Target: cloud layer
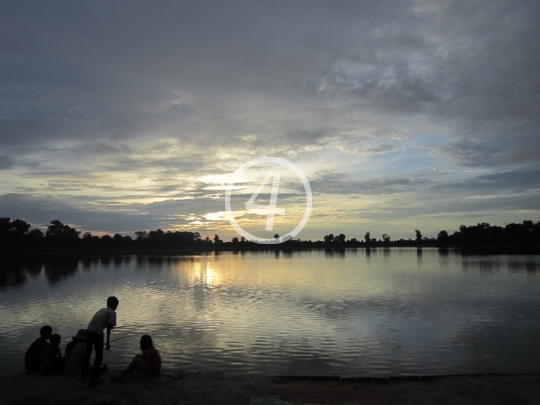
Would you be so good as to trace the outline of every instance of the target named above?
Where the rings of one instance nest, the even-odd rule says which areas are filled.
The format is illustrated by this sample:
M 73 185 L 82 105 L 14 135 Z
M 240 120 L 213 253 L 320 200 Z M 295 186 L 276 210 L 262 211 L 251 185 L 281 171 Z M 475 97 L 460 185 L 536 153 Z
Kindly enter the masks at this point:
M 299 165 L 313 183 L 316 210 L 303 238 L 318 238 L 335 229 L 325 229 L 323 223 L 351 230 L 371 226 L 376 232 L 394 228 L 395 236 L 405 236 L 414 219 L 434 231 L 439 223 L 457 228 L 461 222 L 491 217 L 497 223 L 539 218 L 538 194 L 540 146 L 540 49 L 540 6 L 534 1 L 449 2 L 417 1 L 348 2 L 300 1 L 292 3 L 108 2 L 85 3 L 24 1 L 0 5 L 3 21 L 0 85 L 0 215 L 19 217 L 41 224 L 57 218 L 90 230 L 108 232 L 188 226 L 192 213 L 208 232 L 219 231 L 234 235 L 226 221 L 200 221 L 204 214 L 223 212 L 223 191 L 229 175 L 245 161 L 260 156 L 284 157 Z

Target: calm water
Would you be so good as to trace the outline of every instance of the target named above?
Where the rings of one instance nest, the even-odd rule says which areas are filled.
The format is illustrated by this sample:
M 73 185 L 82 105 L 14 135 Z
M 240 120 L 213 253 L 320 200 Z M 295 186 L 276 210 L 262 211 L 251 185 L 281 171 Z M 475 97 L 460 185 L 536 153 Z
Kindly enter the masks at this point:
M 296 252 L 292 253 L 228 253 L 193 256 L 91 258 L 59 262 L 33 262 L 22 265 L 3 264 L 0 273 L 0 369 L 4 374 L 22 369 L 25 350 L 38 335 L 40 326 L 49 323 L 63 337 L 62 350 L 79 328 L 85 328 L 95 311 L 104 306 L 108 295 L 119 297 L 118 326 L 112 333 L 112 349 L 105 353 L 104 361 L 111 367 L 125 366 L 137 351 L 141 334 L 150 333 L 162 355 L 165 367 L 208 371 L 254 373 L 274 375 L 377 376 L 499 372 L 504 373 L 540 373 L 540 256 L 463 256 L 456 252 L 392 248 L 388 249 Z

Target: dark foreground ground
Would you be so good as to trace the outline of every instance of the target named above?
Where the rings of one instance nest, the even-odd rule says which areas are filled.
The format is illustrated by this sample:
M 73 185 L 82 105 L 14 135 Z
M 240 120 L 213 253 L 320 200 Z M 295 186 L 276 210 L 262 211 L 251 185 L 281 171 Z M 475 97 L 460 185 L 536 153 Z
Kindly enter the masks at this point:
M 106 377 L 106 382 L 96 387 L 90 387 L 76 378 L 63 376 L 41 376 L 22 372 L 0 377 L 0 404 L 96 405 L 147 404 L 201 405 L 206 404 L 278 405 L 325 404 L 339 405 L 352 404 L 364 405 L 373 404 L 490 404 L 540 404 L 540 375 L 478 376 L 452 376 L 409 379 L 370 380 L 302 379 L 204 373 L 187 373 L 169 370 L 159 377 L 154 379 L 136 375 L 129 378 L 121 385 L 112 384 L 109 380 L 110 372 Z

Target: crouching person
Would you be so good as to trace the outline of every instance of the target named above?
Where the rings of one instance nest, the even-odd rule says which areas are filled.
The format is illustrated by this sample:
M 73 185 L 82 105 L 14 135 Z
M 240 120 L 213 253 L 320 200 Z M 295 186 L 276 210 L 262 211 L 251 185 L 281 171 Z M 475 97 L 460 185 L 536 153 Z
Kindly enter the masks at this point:
M 86 329 L 79 329 L 76 336 L 72 336 L 72 342 L 68 343 L 65 350 L 65 356 L 66 374 L 72 376 L 81 376 L 82 372 L 82 368 L 84 356 L 86 345 Z
M 40 337 L 35 340 L 30 346 L 27 351 L 25 355 L 25 370 L 32 371 L 39 371 L 43 362 L 45 353 L 45 349 L 49 346 L 48 340 L 50 340 L 52 333 L 52 327 L 48 325 L 44 325 L 40 330 Z
M 44 360 L 41 369 L 43 375 L 62 374 L 64 370 L 64 359 L 62 356 L 59 346 L 61 342 L 61 336 L 58 334 L 52 334 L 50 338 L 50 345 L 44 349 Z
M 158 351 L 153 345 L 152 338 L 148 335 L 142 335 L 140 342 L 140 347 L 143 355 L 137 354 L 127 368 L 119 374 L 111 377 L 111 381 L 115 383 L 122 383 L 127 375 L 128 375 L 135 371 L 140 374 L 144 374 L 150 376 L 157 376 L 160 374 L 162 361 L 161 362 L 161 357 Z

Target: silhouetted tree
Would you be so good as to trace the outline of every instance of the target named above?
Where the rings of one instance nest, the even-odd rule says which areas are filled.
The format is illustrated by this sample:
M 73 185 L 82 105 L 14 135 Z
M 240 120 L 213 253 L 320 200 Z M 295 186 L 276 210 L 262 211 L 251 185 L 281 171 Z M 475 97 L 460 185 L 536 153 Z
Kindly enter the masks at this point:
M 100 239 L 100 242 L 101 246 L 107 248 L 112 247 L 113 243 L 113 239 L 110 235 L 106 234 L 107 235 L 103 235 Z
M 421 244 L 422 242 L 422 235 L 420 231 L 421 230 L 415 230 L 416 235 L 416 239 L 415 239 L 417 244 Z
M 121 247 L 125 245 L 126 243 L 126 242 L 123 236 L 117 233 L 112 237 L 113 243 L 113 245 L 116 247 Z
M 148 235 L 149 234 L 145 231 L 136 231 L 135 233 L 136 237 L 136 241 L 141 242 L 145 241 L 147 239 Z
M 336 238 L 339 243 L 345 243 L 346 236 L 342 233 Z
M 42 231 L 40 229 L 36 228 L 29 232 L 25 235 L 26 243 L 29 247 L 38 247 L 42 246 L 43 242 L 44 235 Z
M 24 239 L 31 225 L 22 220 L 18 219 L 4 218 L 0 218 L 0 246 L 7 247 L 16 247 L 24 245 Z
M 438 235 L 437 238 L 437 242 L 442 245 L 447 245 L 449 236 L 446 230 L 441 230 Z
M 76 230 L 76 229 L 62 223 L 58 220 L 54 220 L 50 222 L 50 223 L 46 232 L 46 238 L 53 246 L 58 247 L 75 247 L 79 245 L 80 241 L 79 236 L 80 232 Z
M 166 234 L 160 229 L 158 229 L 154 231 L 153 230 L 148 232 L 146 244 L 153 247 L 158 247 L 166 245 L 165 240 L 166 242 L 164 235 Z
M 391 237 L 389 235 L 385 234 L 382 235 L 382 240 L 384 244 L 384 245 L 388 246 L 390 243 Z
M 369 244 L 371 243 L 370 232 L 368 231 L 365 235 L 364 239 L 365 239 L 366 244 L 370 245 Z

